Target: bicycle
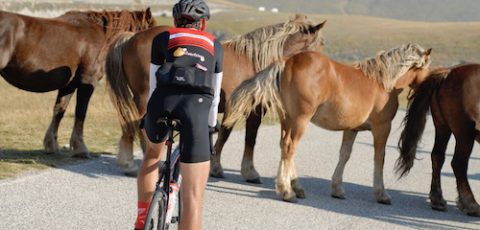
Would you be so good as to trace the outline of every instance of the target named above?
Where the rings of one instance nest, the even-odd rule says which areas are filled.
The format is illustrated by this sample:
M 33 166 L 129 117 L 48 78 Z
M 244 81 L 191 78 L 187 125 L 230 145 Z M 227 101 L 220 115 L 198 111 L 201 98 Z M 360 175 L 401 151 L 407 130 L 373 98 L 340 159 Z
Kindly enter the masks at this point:
M 165 162 L 159 166 L 159 176 L 146 219 L 144 230 L 153 230 L 151 229 L 165 230 L 169 229 L 170 225 L 179 222 L 181 210 L 181 200 L 179 194 L 180 193 L 181 179 L 179 164 L 180 152 L 180 148 L 178 145 L 172 154 L 172 147 L 174 143 L 174 139 L 178 134 L 174 135 L 174 131 L 178 131 L 180 124 L 180 120 L 166 118 L 162 118 L 157 122 L 165 123 L 169 129 L 169 135 L 166 143 L 167 147 L 167 153 Z M 178 216 L 173 216 L 174 209 L 178 202 Z

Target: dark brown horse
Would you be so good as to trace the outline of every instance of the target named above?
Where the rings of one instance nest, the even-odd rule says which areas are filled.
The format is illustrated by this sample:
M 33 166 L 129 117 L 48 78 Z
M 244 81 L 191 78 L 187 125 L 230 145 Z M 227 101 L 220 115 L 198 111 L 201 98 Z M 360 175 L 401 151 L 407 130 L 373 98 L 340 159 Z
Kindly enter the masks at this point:
M 77 90 L 77 101 L 74 127 L 70 141 L 70 145 L 76 156 L 85 157 L 89 156 L 88 150 L 83 140 L 83 127 L 89 101 L 95 87 L 103 75 L 106 52 L 108 49 L 108 45 L 119 32 L 130 31 L 139 31 L 152 27 L 155 23 L 149 9 L 145 11 L 130 12 L 126 11 L 80 12 L 76 11 L 67 13 L 59 17 L 50 19 L 38 18 L 0 11 L 0 73 L 6 81 L 14 86 L 27 91 L 38 92 L 59 91 L 54 108 L 53 118 L 44 139 L 44 146 L 47 152 L 56 152 L 60 149 L 57 140 L 57 133 L 59 125 L 73 93 Z
M 278 112 L 281 124 L 281 157 L 276 184 L 277 191 L 283 200 L 290 201 L 305 197 L 304 191 L 299 182 L 294 162 L 294 156 L 296 148 L 309 122 L 329 130 L 344 130 L 339 162 L 332 178 L 332 196 L 338 198 L 344 198 L 345 194 L 342 186 L 344 169 L 352 150 L 353 143 L 358 132 L 364 130 L 371 130 L 374 138 L 374 194 L 378 203 L 391 204 L 391 199 L 385 190 L 383 179 L 383 168 L 386 142 L 391 129 L 391 122 L 395 115 L 398 107 L 398 94 L 402 89 L 421 81 L 428 73 L 430 50 L 426 50 L 415 44 L 409 44 L 404 46 L 380 53 L 376 57 L 367 59 L 352 66 L 340 64 L 319 53 L 311 52 L 304 52 L 296 55 L 284 62 L 278 62 L 261 72 L 254 78 L 246 82 L 236 89 L 231 98 L 228 108 L 232 109 L 224 124 L 231 125 L 242 117 L 249 114 L 259 105 L 268 110 Z
M 407 113 L 404 120 L 405 126 L 399 141 L 400 157 L 397 163 L 398 171 L 403 176 L 409 172 L 414 163 L 417 145 L 422 136 L 425 127 L 427 111 L 431 110 L 435 131 L 435 143 L 431 154 L 432 168 L 432 177 L 430 195 L 431 208 L 446 212 L 447 206 L 442 194 L 440 175 L 445 159 L 445 152 L 452 132 L 456 141 L 454 156 L 451 163 L 456 179 L 459 197 L 457 203 L 459 209 L 469 215 L 480 217 L 480 207 L 474 197 L 467 178 L 468 163 L 475 141 L 480 142 L 480 64 L 467 64 L 433 71 L 426 81 L 419 85 L 410 99 Z
M 133 163 L 133 142 L 135 133 L 139 134 L 138 125 L 139 118 L 145 113 L 146 109 L 149 87 L 149 77 L 150 47 L 154 36 L 168 29 L 168 27 L 157 27 L 137 34 L 124 34 L 111 46 L 107 59 L 107 80 L 112 90 L 112 99 L 119 113 L 123 132 L 119 145 L 118 163 L 127 168 L 127 172 L 134 172 L 137 168 Z M 222 85 L 221 100 L 219 112 L 223 112 L 225 105 L 233 90 L 245 80 L 250 78 L 257 72 L 266 67 L 272 62 L 306 50 L 316 50 L 321 51 L 323 44 L 323 37 L 320 30 L 325 23 L 313 24 L 304 16 L 298 15 L 295 19 L 288 22 L 261 28 L 223 43 L 224 55 L 224 77 Z M 242 163 L 242 174 L 248 179 L 258 179 L 259 177 L 253 166 L 253 146 L 260 121 L 260 116 L 252 116 L 247 125 L 246 147 L 244 159 Z M 220 164 L 221 150 L 231 130 L 222 126 L 216 146 L 217 154 L 212 161 L 212 175 L 223 176 L 223 171 Z

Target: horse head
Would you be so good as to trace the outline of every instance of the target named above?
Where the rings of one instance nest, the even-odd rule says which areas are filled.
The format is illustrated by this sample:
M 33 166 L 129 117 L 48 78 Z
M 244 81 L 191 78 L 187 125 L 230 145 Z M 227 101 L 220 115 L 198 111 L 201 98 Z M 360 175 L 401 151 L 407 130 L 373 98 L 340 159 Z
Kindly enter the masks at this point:
M 297 28 L 294 33 L 291 33 L 286 40 L 284 45 L 284 49 L 283 53 L 285 57 L 289 57 L 298 53 L 305 51 L 312 51 L 323 52 L 324 38 L 321 29 L 325 26 L 326 20 L 319 24 L 315 24 L 308 20 L 305 15 L 297 14 L 295 19 L 291 20 L 285 24 L 286 30 L 292 30 L 289 28 Z
M 431 49 L 426 50 L 417 44 L 409 44 L 394 48 L 388 51 L 381 51 L 374 57 L 368 58 L 362 61 L 354 63 L 354 67 L 361 70 L 363 73 L 371 79 L 377 81 L 388 93 L 394 89 L 403 89 L 409 86 L 413 86 L 418 82 L 422 81 L 428 74 L 431 61 L 430 55 Z
M 419 61 L 414 62 L 408 70 L 403 76 L 399 77 L 395 84 L 395 88 L 403 88 L 410 87 L 414 89 L 424 81 L 430 74 L 431 54 L 432 48 L 424 50 L 418 47 L 416 53 Z
M 132 12 L 133 21 L 136 25 L 136 31 L 140 31 L 148 29 L 153 27 L 157 25 L 155 20 L 152 14 L 150 7 L 149 7 L 144 11 L 136 11 Z M 132 28 L 130 31 L 135 32 Z

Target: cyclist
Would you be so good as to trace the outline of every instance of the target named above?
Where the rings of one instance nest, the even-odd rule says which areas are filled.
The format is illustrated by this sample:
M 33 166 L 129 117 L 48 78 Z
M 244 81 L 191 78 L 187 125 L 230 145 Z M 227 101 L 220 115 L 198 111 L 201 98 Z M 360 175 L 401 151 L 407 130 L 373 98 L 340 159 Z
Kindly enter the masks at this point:
M 200 229 L 202 221 L 202 209 L 204 193 L 209 173 L 210 161 L 210 149 L 209 130 L 216 126 L 221 83 L 223 77 L 222 48 L 219 42 L 209 33 L 205 32 L 206 21 L 210 16 L 209 8 L 203 0 L 181 0 L 173 6 L 173 15 L 175 27 L 156 36 L 153 41 L 152 46 L 150 70 L 150 99 L 148 103 L 147 112 L 142 123 L 144 133 L 147 137 L 146 152 L 137 178 L 138 192 L 138 211 L 135 228 L 142 229 L 145 224 L 145 220 L 158 176 L 158 165 L 165 141 L 168 137 L 168 127 L 156 121 L 165 117 L 179 119 L 181 123 L 180 136 L 181 155 L 180 160 L 180 170 L 182 177 L 181 199 L 183 204 L 181 218 L 179 225 L 179 229 Z

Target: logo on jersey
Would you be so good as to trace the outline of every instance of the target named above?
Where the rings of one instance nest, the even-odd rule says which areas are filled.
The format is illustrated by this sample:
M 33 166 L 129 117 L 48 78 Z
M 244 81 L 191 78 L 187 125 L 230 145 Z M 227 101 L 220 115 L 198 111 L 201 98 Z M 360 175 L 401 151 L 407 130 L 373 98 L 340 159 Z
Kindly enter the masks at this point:
M 178 48 L 174 51 L 174 57 L 181 57 L 185 55 L 188 56 L 197 58 L 201 60 L 201 62 L 203 62 L 205 61 L 205 57 L 199 54 L 195 53 L 190 53 L 187 48 L 180 48 L 182 47 Z
M 175 56 L 173 57 L 179 57 L 184 56 L 187 50 L 186 48 L 182 48 L 180 47 L 175 50 L 173 55 Z

